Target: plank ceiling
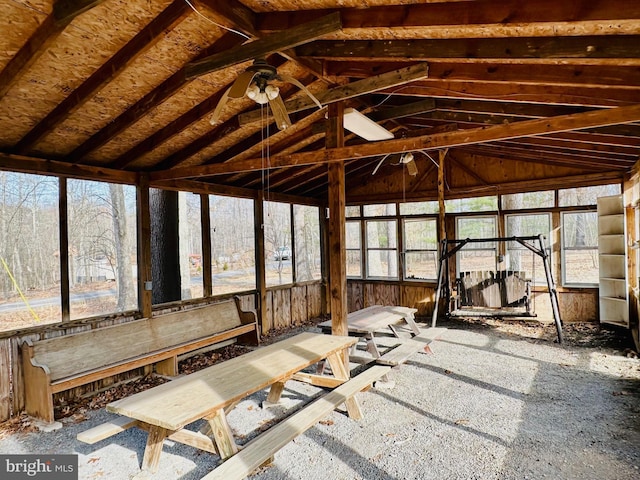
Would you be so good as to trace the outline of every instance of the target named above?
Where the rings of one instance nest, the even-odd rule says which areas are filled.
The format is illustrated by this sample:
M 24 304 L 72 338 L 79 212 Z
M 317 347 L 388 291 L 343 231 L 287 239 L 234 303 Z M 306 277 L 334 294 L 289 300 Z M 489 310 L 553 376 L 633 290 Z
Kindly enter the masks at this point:
M 582 182 L 600 182 L 619 178 L 635 164 L 640 154 L 640 1 L 630 0 L 449 0 L 193 0 L 104 0 L 0 0 L 0 167 L 24 171 L 39 171 L 131 182 L 140 171 L 148 173 L 152 185 L 185 188 L 193 181 L 326 200 L 327 162 L 345 160 L 348 199 L 408 197 L 435 198 L 439 152 L 446 150 L 448 196 L 531 189 Z M 369 143 L 345 131 L 345 148 L 325 149 L 326 109 L 299 107 L 305 97 L 296 86 L 278 83 L 294 124 L 281 132 L 249 98 L 231 99 L 222 112 L 222 123 L 212 127 L 209 120 L 221 96 L 256 55 L 264 57 L 282 73 L 295 77 L 326 104 L 344 99 L 343 106 L 356 108 L 394 133 L 394 140 Z M 419 174 L 410 178 L 397 162 L 399 152 L 414 151 Z M 387 155 L 375 177 L 372 170 Z

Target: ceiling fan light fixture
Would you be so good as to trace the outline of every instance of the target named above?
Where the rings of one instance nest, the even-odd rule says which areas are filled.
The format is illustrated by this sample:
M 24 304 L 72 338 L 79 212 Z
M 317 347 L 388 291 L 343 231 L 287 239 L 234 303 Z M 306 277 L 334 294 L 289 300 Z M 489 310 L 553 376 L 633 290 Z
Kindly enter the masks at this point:
M 344 128 L 357 135 L 369 141 L 387 140 L 394 138 L 393 133 L 389 131 L 358 111 L 352 108 L 348 108 L 344 110 L 343 120 L 344 124 Z

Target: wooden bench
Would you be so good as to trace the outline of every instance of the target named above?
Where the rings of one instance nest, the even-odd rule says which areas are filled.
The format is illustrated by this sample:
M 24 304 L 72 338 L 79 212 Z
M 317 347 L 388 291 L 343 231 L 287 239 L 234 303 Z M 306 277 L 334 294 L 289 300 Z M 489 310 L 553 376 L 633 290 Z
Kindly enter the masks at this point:
M 406 340 L 402 343 L 386 352 L 374 361 L 380 365 L 397 366 L 406 362 L 410 356 L 423 349 L 426 352 L 430 352 L 430 343 L 440 337 L 448 329 L 440 327 L 434 327 L 423 330 L 421 334 Z
M 249 442 L 238 452 L 205 476 L 202 480 L 238 480 L 243 479 L 272 458 L 275 453 L 296 437 L 310 428 L 340 405 L 362 390 L 366 389 L 389 371 L 391 367 L 376 365 L 361 373 L 345 383 L 306 406 Z
M 177 374 L 177 356 L 227 340 L 236 339 L 241 343 L 256 345 L 260 342 L 255 311 L 241 311 L 239 297 L 203 307 L 137 320 L 122 324 L 35 342 L 26 341 L 22 346 L 25 388 L 25 409 L 28 414 L 50 422 L 54 421 L 53 394 L 141 367 L 154 364 L 157 373 L 173 376 Z

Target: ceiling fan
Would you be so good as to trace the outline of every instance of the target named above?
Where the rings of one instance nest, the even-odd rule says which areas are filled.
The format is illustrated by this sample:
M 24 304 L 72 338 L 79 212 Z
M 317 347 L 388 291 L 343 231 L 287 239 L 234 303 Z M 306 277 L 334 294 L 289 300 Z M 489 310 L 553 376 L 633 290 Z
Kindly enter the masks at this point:
M 322 105 L 314 95 L 300 82 L 292 76 L 278 73 L 276 68 L 268 63 L 263 59 L 255 59 L 252 65 L 239 75 L 234 82 L 222 96 L 209 122 L 213 125 L 220 123 L 222 111 L 228 100 L 241 98 L 245 95 L 260 105 L 269 104 L 278 129 L 283 130 L 292 125 L 278 87 L 272 82 L 279 81 L 293 84 L 301 90 L 321 109 Z
M 413 153 L 411 152 L 405 152 L 400 155 L 398 163 L 394 165 L 405 165 L 410 176 L 416 176 L 418 172 Z M 389 154 L 383 157 L 376 166 L 371 175 L 375 175 L 378 170 L 386 158 L 390 156 Z

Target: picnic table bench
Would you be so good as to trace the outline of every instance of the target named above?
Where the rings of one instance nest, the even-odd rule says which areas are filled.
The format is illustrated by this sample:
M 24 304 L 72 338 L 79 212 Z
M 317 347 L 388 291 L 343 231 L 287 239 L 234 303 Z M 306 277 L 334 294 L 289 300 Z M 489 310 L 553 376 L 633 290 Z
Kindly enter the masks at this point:
M 349 416 L 357 419 L 363 416 L 354 394 L 371 384 L 372 373 L 366 379 L 367 385 L 349 380 L 350 374 L 341 357 L 341 352 L 351 347 L 358 340 L 351 337 L 327 335 L 315 333 L 302 333 L 177 379 L 167 383 L 108 404 L 106 410 L 121 415 L 122 419 L 95 427 L 78 435 L 78 439 L 86 443 L 94 443 L 133 426 L 149 431 L 141 471 L 153 473 L 157 471 L 164 439 L 171 439 L 207 451 L 219 454 L 223 460 L 233 456 L 239 451 L 226 418 L 226 413 L 237 405 L 245 397 L 270 386 L 267 400 L 272 403 L 278 402 L 286 381 L 293 378 L 324 387 L 334 388 L 342 385 L 343 390 L 332 398 L 330 403 L 324 402 L 325 407 L 345 403 Z M 298 372 L 325 359 L 332 369 L 332 376 Z M 184 428 L 189 424 L 202 419 L 208 423 L 198 432 Z M 290 440 L 302 428 L 298 425 L 294 428 L 280 433 Z M 270 452 L 272 447 L 258 446 L 258 457 L 265 461 L 264 452 Z M 387 370 L 379 370 L 382 376 Z
M 347 326 L 349 335 L 363 338 L 366 342 L 369 353 L 376 359 L 382 357 L 374 339 L 375 334 L 382 331 L 391 332 L 394 336 L 398 337 L 396 326 L 404 323 L 410 328 L 412 335 L 416 336 L 420 334 L 420 331 L 414 320 L 414 315 L 418 309 L 408 307 L 398 306 L 390 306 L 374 305 L 352 312 L 347 315 Z M 326 321 L 318 325 L 324 333 L 331 333 L 331 321 Z

